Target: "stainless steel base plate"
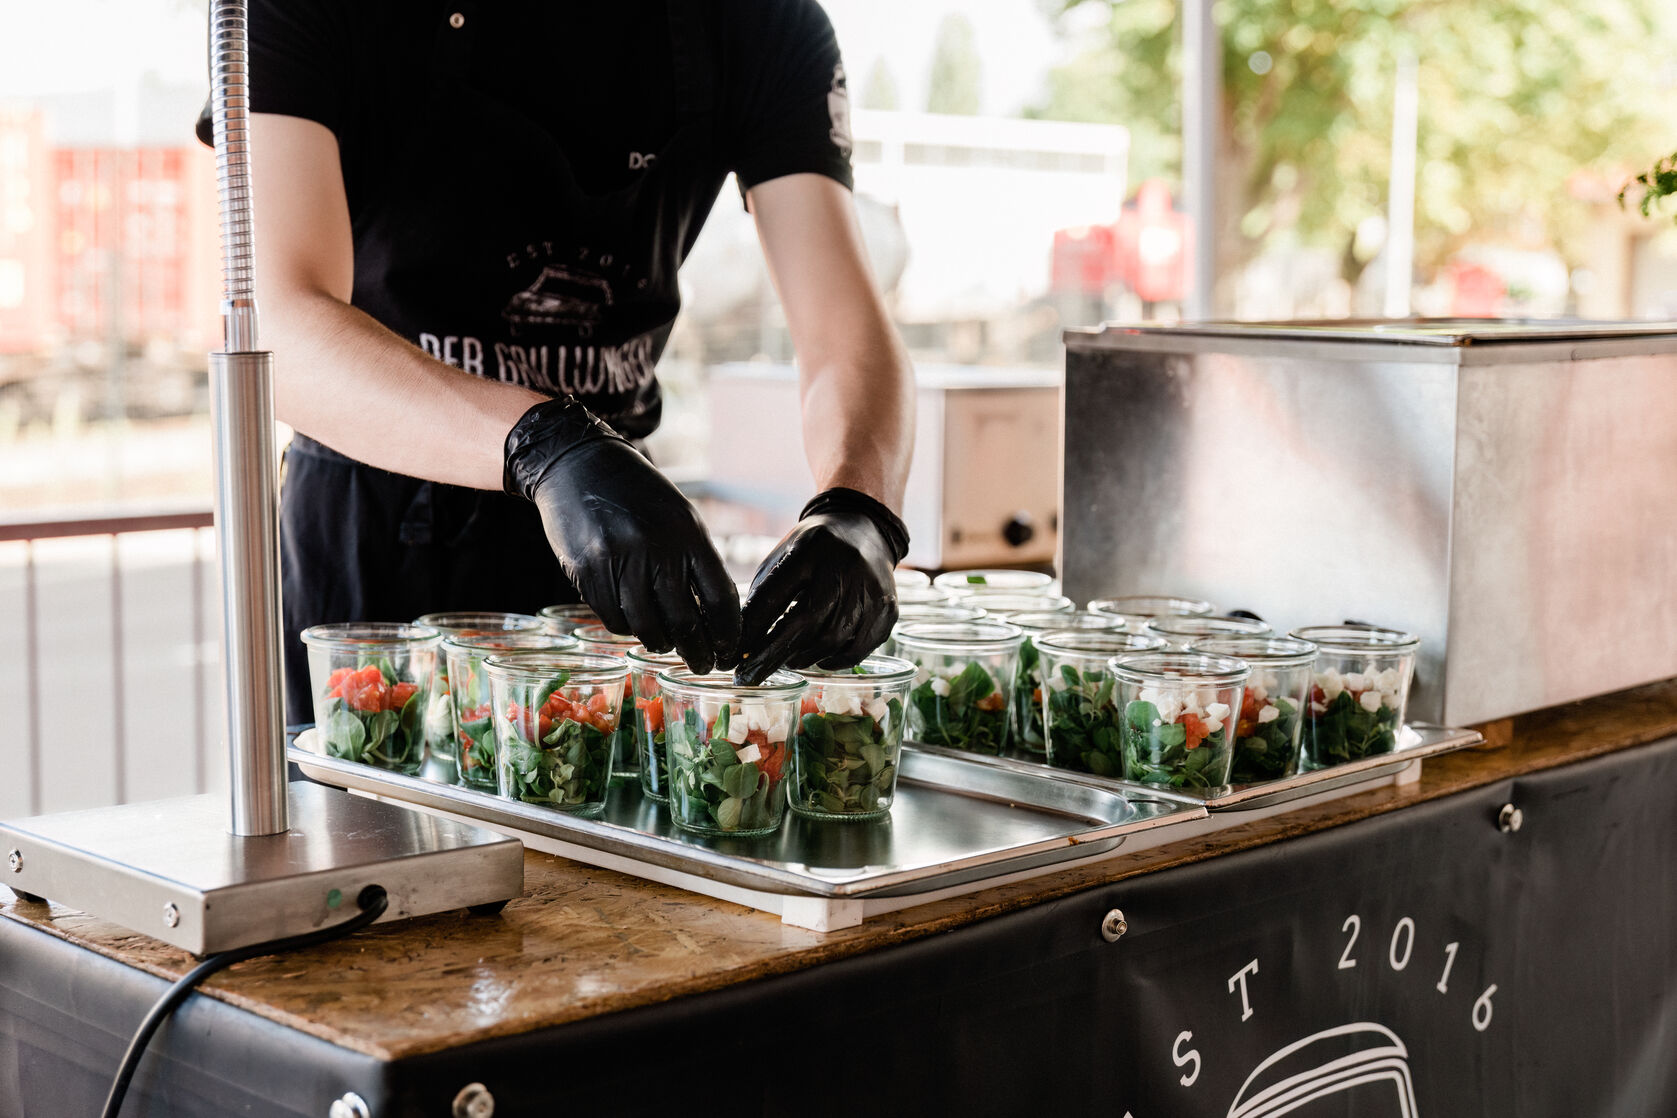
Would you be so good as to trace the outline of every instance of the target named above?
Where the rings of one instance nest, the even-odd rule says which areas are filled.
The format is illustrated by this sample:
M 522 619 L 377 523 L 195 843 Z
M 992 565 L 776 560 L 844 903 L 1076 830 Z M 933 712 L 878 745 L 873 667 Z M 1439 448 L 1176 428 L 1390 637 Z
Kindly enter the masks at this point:
M 842 897 L 878 897 L 921 893 L 1112 850 L 1127 834 L 1205 817 L 1203 806 L 1177 801 L 1163 802 L 1137 789 L 1111 790 L 1058 781 L 1039 772 L 1016 774 L 913 750 L 904 750 L 891 818 L 876 822 L 817 822 L 792 815 L 776 834 L 754 838 L 702 836 L 676 828 L 666 807 L 642 797 L 638 784 L 612 787 L 602 819 L 585 819 L 556 810 L 319 755 L 312 730 L 298 736 L 289 756 L 312 778 L 440 810 L 765 893 Z
M 523 892 L 523 845 L 491 831 L 381 803 L 306 781 L 289 785 L 291 829 L 277 836 L 241 837 L 228 834 L 226 797 L 207 795 L 48 815 L 0 823 L 0 884 L 102 917 L 199 955 L 312 931 L 350 917 L 361 889 L 372 883 L 384 887 L 390 900 L 383 921 L 509 900 Z
M 1202 805 L 1210 812 L 1253 810 L 1272 807 L 1328 791 L 1386 779 L 1416 760 L 1470 747 L 1484 741 L 1478 731 L 1443 727 L 1422 723 L 1406 724 L 1393 751 L 1327 768 L 1298 773 L 1283 780 L 1222 787 L 1206 795 L 1050 767 L 1043 756 L 1014 752 L 1004 757 L 983 757 L 930 746 L 916 747 L 939 755 L 958 756 L 998 770 L 1027 774 L 1050 775 L 1055 779 L 1118 791 L 1135 796 L 1151 796 L 1176 802 Z

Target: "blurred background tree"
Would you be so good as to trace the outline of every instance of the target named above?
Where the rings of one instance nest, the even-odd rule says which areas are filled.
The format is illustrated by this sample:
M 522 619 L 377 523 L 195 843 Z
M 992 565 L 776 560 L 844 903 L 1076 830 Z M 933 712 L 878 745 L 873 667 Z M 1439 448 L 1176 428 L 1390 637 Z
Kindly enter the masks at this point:
M 972 25 L 965 15 L 952 12 L 941 21 L 935 43 L 928 88 L 927 112 L 975 116 L 980 111 L 982 82 L 981 65 Z
M 1415 259 L 1418 269 L 1435 269 L 1469 239 L 1552 245 L 1573 262 L 1587 209 L 1569 195 L 1569 178 L 1585 168 L 1620 175 L 1671 143 L 1673 11 L 1669 0 L 1241 0 L 1216 6 L 1224 48 L 1218 276 L 1228 278 L 1278 233 L 1343 252 L 1345 278 L 1352 280 L 1369 260 L 1356 235 L 1359 224 L 1384 214 L 1389 173 L 1393 91 L 1398 56 L 1410 50 L 1419 61 L 1420 106 Z M 1051 73 L 1046 97 L 1028 115 L 1125 124 L 1133 133 L 1132 178 L 1180 179 L 1180 37 L 1177 0 L 1041 0 L 1062 27 L 1087 27 L 1069 60 Z
M 899 94 L 894 74 L 884 55 L 879 55 L 874 61 L 868 72 L 861 94 L 861 107 L 866 109 L 892 111 L 900 109 Z

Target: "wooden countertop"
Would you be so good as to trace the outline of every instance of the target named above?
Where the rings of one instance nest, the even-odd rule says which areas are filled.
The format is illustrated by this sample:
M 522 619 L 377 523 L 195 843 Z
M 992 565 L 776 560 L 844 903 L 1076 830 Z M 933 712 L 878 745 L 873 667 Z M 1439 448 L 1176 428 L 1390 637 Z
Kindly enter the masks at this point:
M 396 1059 L 655 1003 L 805 967 L 924 936 L 1109 882 L 1319 830 L 1519 775 L 1646 743 L 1677 733 L 1677 679 L 1534 714 L 1487 728 L 1487 740 L 1508 742 L 1427 760 L 1419 783 L 1391 785 L 1102 862 L 874 918 L 861 926 L 825 934 L 784 926 L 777 917 L 539 853 L 526 853 L 526 893 L 495 918 L 448 914 L 382 925 L 317 949 L 250 960 L 208 980 L 206 993 L 292 1028 L 380 1059 Z M 165 944 L 62 907 L 22 903 L 0 888 L 0 915 L 171 980 L 190 969 L 192 957 Z

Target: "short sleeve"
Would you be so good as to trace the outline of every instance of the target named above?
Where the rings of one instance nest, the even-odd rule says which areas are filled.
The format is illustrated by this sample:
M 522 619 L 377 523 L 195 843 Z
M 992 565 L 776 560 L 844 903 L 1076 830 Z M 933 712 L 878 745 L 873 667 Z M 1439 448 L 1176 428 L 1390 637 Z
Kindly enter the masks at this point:
M 795 173 L 820 173 L 852 188 L 850 107 L 841 53 L 831 22 L 816 0 L 740 0 L 729 6 L 729 26 L 725 28 L 728 82 L 724 103 L 732 138 L 732 166 L 743 192 L 763 182 Z
M 346 75 L 350 73 L 349 36 L 342 19 L 342 0 L 249 0 L 250 94 L 252 112 L 300 117 L 321 123 L 342 139 Z M 196 128 L 201 141 L 213 142 L 207 103 Z

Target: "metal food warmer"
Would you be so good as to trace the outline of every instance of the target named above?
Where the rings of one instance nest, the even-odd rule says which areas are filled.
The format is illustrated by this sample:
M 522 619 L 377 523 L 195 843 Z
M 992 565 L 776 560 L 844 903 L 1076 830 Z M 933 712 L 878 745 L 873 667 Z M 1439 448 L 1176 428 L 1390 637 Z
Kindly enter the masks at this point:
M 1166 328 L 1115 326 L 1066 334 L 1062 556 L 1064 591 L 1075 598 L 1148 591 L 1189 594 L 1261 614 L 1279 630 L 1305 623 L 1364 620 L 1412 631 L 1423 640 L 1409 717 L 1449 725 L 1477 723 L 1677 675 L 1677 324 L 1419 319 L 1391 322 L 1208 324 Z

